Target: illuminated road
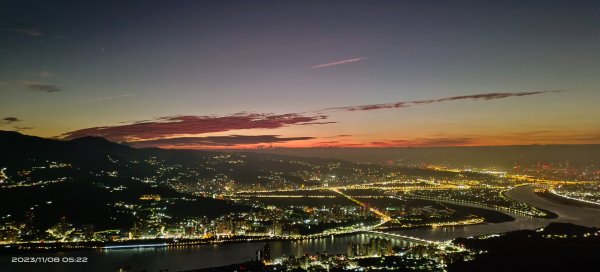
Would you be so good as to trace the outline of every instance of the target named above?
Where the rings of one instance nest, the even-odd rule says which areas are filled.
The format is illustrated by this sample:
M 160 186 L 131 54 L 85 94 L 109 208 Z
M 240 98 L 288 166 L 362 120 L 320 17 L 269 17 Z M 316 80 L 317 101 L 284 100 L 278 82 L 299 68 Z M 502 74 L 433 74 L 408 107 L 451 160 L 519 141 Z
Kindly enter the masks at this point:
M 370 207 L 366 204 L 358 200 L 353 197 L 342 192 L 338 189 L 334 188 L 331 188 L 330 190 L 341 195 L 350 200 L 363 207 L 368 209 L 372 212 L 374 213 L 382 219 L 382 223 L 380 223 L 380 225 L 384 224 L 384 223 L 389 221 L 393 219 L 392 218 L 384 213 L 372 207 Z
M 583 199 L 572 197 L 562 194 L 561 194 L 554 190 L 556 189 L 550 189 L 549 192 L 559 197 L 565 198 L 571 200 L 580 202 L 593 205 L 597 208 L 600 208 L 600 204 L 599 202 L 591 201 Z

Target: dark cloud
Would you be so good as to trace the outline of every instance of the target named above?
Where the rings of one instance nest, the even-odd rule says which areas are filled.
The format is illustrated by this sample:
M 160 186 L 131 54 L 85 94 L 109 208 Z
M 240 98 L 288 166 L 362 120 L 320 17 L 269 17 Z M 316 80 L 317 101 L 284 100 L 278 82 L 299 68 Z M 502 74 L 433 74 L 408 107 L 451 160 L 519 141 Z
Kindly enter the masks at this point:
M 211 133 L 247 129 L 272 129 L 284 127 L 292 125 L 314 125 L 326 123 L 321 121 L 328 117 L 324 115 L 312 116 L 307 116 L 298 113 L 278 114 L 252 113 L 239 113 L 234 115 L 222 116 L 171 116 L 161 117 L 151 121 L 141 122 L 136 122 L 123 125 L 87 128 L 66 133 L 61 136 L 67 139 L 77 138 L 85 136 L 97 136 L 116 141 L 132 141 L 174 137 L 179 135 Z
M 280 135 L 230 135 L 228 136 L 218 136 L 196 137 L 184 137 L 168 138 L 153 140 L 130 142 L 130 144 L 136 147 L 144 147 L 179 146 L 183 147 L 204 146 L 226 146 L 228 147 L 240 145 L 265 144 L 280 143 L 285 142 L 315 139 L 312 137 L 280 137 Z
M 2 119 L 5 122 L 11 123 L 13 122 L 17 122 L 21 121 L 21 120 L 15 117 L 6 117 Z
M 255 148 L 258 149 L 274 149 L 273 145 L 271 144 L 267 145 L 259 145 Z
M 4 117 L 0 123 L 0 125 L 6 125 L 11 124 L 16 122 L 20 122 L 23 121 L 15 117 L 5 117 L 5 119 Z
M 321 138 L 337 138 L 350 137 L 355 135 L 345 134 L 338 134 L 340 135 L 326 136 Z
M 27 81 L 25 81 L 21 83 L 26 86 L 29 90 L 33 91 L 42 92 L 59 92 L 64 90 L 55 85 L 41 82 Z
M 6 30 L 20 33 L 30 36 L 34 37 L 38 37 L 43 36 L 43 33 L 38 30 L 34 29 L 25 29 L 15 28 L 11 28 Z
M 332 110 L 341 111 L 364 111 L 395 108 L 402 108 L 419 105 L 420 105 L 450 101 L 465 100 L 481 100 L 485 101 L 513 97 L 517 97 L 534 95 L 548 93 L 564 92 L 566 90 L 553 90 L 549 91 L 520 92 L 489 93 L 449 97 L 437 99 L 407 101 L 405 101 L 390 103 L 364 105 L 340 107 L 328 108 L 321 110 L 324 111 Z

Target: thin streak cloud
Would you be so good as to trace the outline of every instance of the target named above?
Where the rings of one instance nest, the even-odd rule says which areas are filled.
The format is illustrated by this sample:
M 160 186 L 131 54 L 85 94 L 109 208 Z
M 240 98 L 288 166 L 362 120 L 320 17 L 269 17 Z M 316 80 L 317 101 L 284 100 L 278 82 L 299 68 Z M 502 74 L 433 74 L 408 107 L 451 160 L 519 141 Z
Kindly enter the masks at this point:
M 136 95 L 131 93 L 129 94 L 124 94 L 120 95 L 103 97 L 94 99 L 86 100 L 75 101 L 74 103 L 77 104 L 84 104 L 96 102 L 101 102 L 116 99 L 118 98 L 129 97 Z
M 409 140 L 402 140 L 380 141 L 375 141 L 370 143 L 370 146 L 381 147 L 428 147 L 451 146 L 462 146 L 478 144 L 476 138 L 462 137 L 453 138 L 449 137 L 444 137 L 442 138 L 420 138 Z
M 35 29 L 27 29 L 13 28 L 9 28 L 11 29 L 6 29 L 9 31 L 21 33 L 26 35 L 34 37 L 38 37 L 43 36 L 43 33 Z
M 352 106 L 336 107 L 323 109 L 319 111 L 366 111 L 383 109 L 402 108 L 421 105 L 450 101 L 467 100 L 474 100 L 476 101 L 481 100 L 485 101 L 497 99 L 501 99 L 511 97 L 518 97 L 550 93 L 564 92 L 567 90 L 549 90 L 547 91 L 517 92 L 488 93 L 459 96 L 454 96 L 436 99 L 422 100 L 402 101 L 389 103 L 375 104 Z
M 58 92 L 63 91 L 63 89 L 55 85 L 47 83 L 42 82 L 28 81 L 24 81 L 20 83 L 25 86 L 28 89 L 32 91 L 41 92 L 46 92 L 50 93 L 51 92 Z
M 49 78 L 53 76 L 52 73 L 51 73 L 48 71 L 43 71 L 39 73 L 38 72 L 37 76 L 43 78 Z
M 282 137 L 279 135 L 230 135 L 228 136 L 217 136 L 195 137 L 183 137 L 167 138 L 152 140 L 137 141 L 129 142 L 129 144 L 135 147 L 162 147 L 166 146 L 179 147 L 189 147 L 232 146 L 260 144 L 284 143 L 286 142 L 308 140 L 314 139 L 314 137 Z
M 315 69 L 331 67 L 341 65 L 349 64 L 359 62 L 367 59 L 368 58 L 358 57 L 360 58 L 355 58 L 351 59 L 341 60 L 333 62 L 315 65 L 310 67 L 311 69 Z
M 17 126 L 12 127 L 16 130 L 15 131 L 19 132 L 27 130 L 29 130 L 33 129 L 33 127 L 29 127 Z

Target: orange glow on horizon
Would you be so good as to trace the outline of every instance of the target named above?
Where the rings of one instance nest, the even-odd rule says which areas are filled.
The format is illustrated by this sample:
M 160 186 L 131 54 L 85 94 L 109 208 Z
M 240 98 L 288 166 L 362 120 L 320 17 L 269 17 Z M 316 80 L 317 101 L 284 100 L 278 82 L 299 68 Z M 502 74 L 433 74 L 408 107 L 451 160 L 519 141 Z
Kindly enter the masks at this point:
M 571 139 L 559 140 L 555 139 L 544 141 L 536 141 L 536 142 L 524 140 L 504 139 L 500 137 L 496 138 L 482 138 L 469 141 L 459 141 L 453 142 L 449 140 L 445 142 L 442 141 L 438 142 L 433 141 L 429 142 L 424 139 L 420 139 L 409 141 L 399 140 L 391 141 L 354 141 L 346 139 L 342 140 L 324 142 L 319 140 L 302 141 L 283 143 L 275 143 L 228 145 L 186 145 L 164 145 L 155 147 L 165 149 L 186 149 L 209 150 L 261 149 L 284 148 L 296 148 L 300 149 L 305 148 L 416 148 L 439 147 L 448 147 L 491 146 L 535 145 L 570 144 L 600 144 L 600 140 L 590 143 L 590 142 L 577 139 Z

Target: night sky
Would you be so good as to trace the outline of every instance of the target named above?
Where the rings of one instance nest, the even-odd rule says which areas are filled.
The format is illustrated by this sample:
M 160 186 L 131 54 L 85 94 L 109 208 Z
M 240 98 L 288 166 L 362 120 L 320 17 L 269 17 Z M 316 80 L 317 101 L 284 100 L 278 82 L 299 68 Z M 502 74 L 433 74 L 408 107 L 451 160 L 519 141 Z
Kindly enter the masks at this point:
M 19 1 L 0 1 L 0 130 L 16 130 L 26 134 L 67 139 L 92 135 L 141 147 L 211 148 L 445 146 L 600 143 L 600 1 L 121 1 Z

